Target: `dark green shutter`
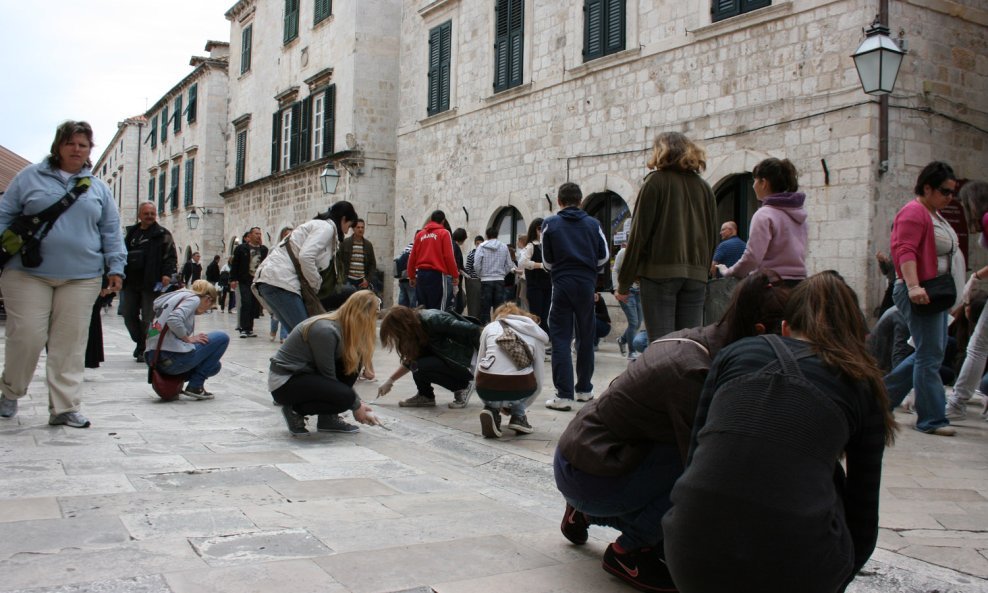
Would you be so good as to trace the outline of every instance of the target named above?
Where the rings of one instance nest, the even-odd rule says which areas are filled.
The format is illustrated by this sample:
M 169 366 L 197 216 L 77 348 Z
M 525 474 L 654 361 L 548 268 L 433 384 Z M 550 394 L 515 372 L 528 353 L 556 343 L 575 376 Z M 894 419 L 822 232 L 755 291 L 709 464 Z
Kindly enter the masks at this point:
M 335 153 L 335 85 L 331 85 L 325 92 L 324 106 L 323 145 L 323 156 Z
M 168 132 L 168 125 L 169 117 L 168 118 L 169 111 L 167 105 L 162 108 L 161 116 L 161 120 L 160 139 L 163 144 L 167 140 Z
M 249 71 L 251 67 L 252 43 L 252 24 L 245 27 L 242 31 L 241 63 L 240 73 L 243 74 Z
M 511 0 L 510 4 L 509 35 L 510 56 L 509 61 L 509 86 L 516 86 L 522 84 L 523 72 L 522 58 L 523 54 L 524 26 L 524 4 L 523 0 Z
M 626 0 L 605 0 L 606 4 L 605 17 L 605 34 L 604 53 L 609 54 L 621 51 L 625 48 L 625 8 Z
M 245 169 L 247 130 L 243 130 L 237 133 L 236 142 L 236 159 L 235 182 L 235 186 L 239 186 L 243 184 L 245 180 Z
M 187 123 L 192 123 L 196 121 L 197 113 L 197 82 L 189 88 L 189 102 L 186 109 L 187 119 Z
M 173 128 L 173 132 L 177 133 L 181 130 L 182 126 L 182 121 L 181 114 L 182 116 L 183 95 L 179 94 L 176 98 L 174 104 L 174 113 L 173 117 L 174 121 Z
M 194 186 L 195 159 L 188 159 L 186 163 L 185 173 L 184 196 L 184 205 L 188 207 L 193 205 L 193 200 L 194 194 L 193 190 Z
M 279 171 L 280 156 L 281 126 L 281 111 L 273 113 L 272 147 L 271 148 L 271 171 L 274 173 Z
M 496 10 L 495 76 L 494 87 L 495 92 L 503 90 L 521 84 L 523 76 L 522 57 L 524 33 L 523 25 L 524 15 L 524 0 L 498 0 Z
M 181 164 L 177 164 L 171 168 L 171 187 L 169 196 L 170 208 L 173 210 L 178 208 L 179 181 L 181 169 Z
M 300 132 L 301 104 L 295 101 L 290 108 L 291 110 L 290 134 L 289 141 L 290 146 L 289 163 L 290 168 L 296 166 L 300 161 Z
M 585 36 L 584 49 L 584 60 L 587 61 L 599 57 L 603 55 L 603 0 L 586 0 L 584 7 Z
M 148 196 L 147 200 L 153 202 L 155 199 L 155 184 L 156 178 L 152 175 L 148 182 Z
M 285 0 L 284 33 L 283 42 L 287 43 L 298 36 L 299 22 L 299 0 Z
M 158 182 L 158 209 L 159 213 L 163 213 L 165 209 L 165 202 L 166 180 L 166 174 L 165 170 L 162 170 L 159 175 Z
M 743 13 L 762 8 L 767 7 L 771 5 L 771 0 L 741 0 L 741 12 Z
M 495 92 L 508 88 L 509 40 L 509 0 L 498 0 L 496 5 L 495 24 L 495 73 L 494 88 Z
M 299 162 L 308 162 L 311 158 L 311 153 L 312 149 L 311 144 L 312 110 L 312 97 L 310 96 L 302 100 L 300 109 L 301 119 L 299 126 Z
M 332 14 L 332 0 L 315 0 L 314 7 L 314 24 L 320 22 Z
M 440 30 L 438 27 L 431 30 L 429 34 L 429 60 L 428 83 L 428 102 L 427 113 L 431 115 L 439 112 L 439 90 L 440 79 L 439 74 L 440 52 Z
M 151 149 L 155 149 L 157 145 L 158 133 L 158 116 L 156 115 L 152 117 L 151 124 L 150 136 L 151 144 Z
M 711 7 L 712 21 L 714 22 L 740 14 L 740 0 L 712 0 L 712 9 Z
M 428 103 L 427 114 L 432 115 L 449 109 L 450 94 L 451 22 L 447 22 L 430 30 L 429 46 Z

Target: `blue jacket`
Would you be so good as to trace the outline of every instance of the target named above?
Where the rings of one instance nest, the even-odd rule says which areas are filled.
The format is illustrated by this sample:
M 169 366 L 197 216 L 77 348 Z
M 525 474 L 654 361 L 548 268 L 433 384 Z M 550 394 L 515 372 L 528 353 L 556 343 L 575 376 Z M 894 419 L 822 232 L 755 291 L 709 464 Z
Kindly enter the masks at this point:
M 20 256 L 16 256 L 8 262 L 7 267 L 24 271 L 35 276 L 66 280 L 100 277 L 105 273 L 123 276 L 126 255 L 117 208 L 110 189 L 86 167 L 66 180 L 45 161 L 28 166 L 15 176 L 0 202 L 0 231 L 7 228 L 18 215 L 39 213 L 61 198 L 75 186 L 76 180 L 81 177 L 92 177 L 92 186 L 77 201 L 56 220 L 51 230 L 41 243 L 42 265 L 36 268 L 23 268 Z
M 556 215 L 548 216 L 543 223 L 541 240 L 543 264 L 553 280 L 565 276 L 581 277 L 595 283 L 597 275 L 609 259 L 609 254 L 606 239 L 598 221 L 577 207 L 566 207 Z

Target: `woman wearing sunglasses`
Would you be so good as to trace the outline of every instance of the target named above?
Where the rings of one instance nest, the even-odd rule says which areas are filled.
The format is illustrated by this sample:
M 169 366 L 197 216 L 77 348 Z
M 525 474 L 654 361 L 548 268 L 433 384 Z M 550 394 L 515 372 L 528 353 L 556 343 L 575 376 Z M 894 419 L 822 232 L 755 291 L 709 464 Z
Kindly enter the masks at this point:
M 924 433 L 942 436 L 953 436 L 955 432 L 945 414 L 945 391 L 938 372 L 947 342 L 947 309 L 933 312 L 922 309 L 931 302 L 931 297 L 920 283 L 951 272 L 952 259 L 958 247 L 958 237 L 939 211 L 956 195 L 957 183 L 954 171 L 947 163 L 933 161 L 921 170 L 914 189 L 916 197 L 900 209 L 895 218 L 891 239 L 891 250 L 897 278 L 893 291 L 893 301 L 905 318 L 915 346 L 915 352 L 904 360 L 884 378 L 892 408 L 898 406 L 911 389 L 915 389 L 916 429 Z

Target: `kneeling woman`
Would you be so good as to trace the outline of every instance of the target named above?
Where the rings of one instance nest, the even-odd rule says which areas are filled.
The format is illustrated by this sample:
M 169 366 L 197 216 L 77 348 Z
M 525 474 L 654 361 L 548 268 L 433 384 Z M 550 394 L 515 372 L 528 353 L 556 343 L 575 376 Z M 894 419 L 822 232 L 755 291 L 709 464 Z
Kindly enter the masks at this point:
M 385 395 L 391 390 L 395 381 L 411 371 L 417 390 L 416 396 L 398 402 L 400 407 L 435 407 L 434 383 L 453 392 L 454 400 L 448 404 L 450 408 L 465 408 L 472 390 L 473 365 L 481 331 L 480 326 L 452 313 L 431 309 L 414 310 L 403 306 L 393 306 L 382 320 L 380 332 L 382 344 L 389 349 L 397 351 L 402 365 L 379 387 L 378 397 Z
M 283 344 L 271 359 L 268 387 L 275 401 L 280 404 L 289 430 L 293 435 L 308 435 L 305 416 L 318 415 L 317 429 L 322 432 L 355 432 L 358 428 L 341 421 L 337 415 L 350 409 L 358 422 L 369 425 L 380 424 L 370 407 L 362 401 L 352 387 L 362 367 L 372 358 L 375 342 L 375 324 L 380 301 L 371 291 L 363 290 L 355 293 L 338 309 L 330 313 L 313 317 L 295 326 Z
M 866 327 L 855 294 L 836 274 L 824 272 L 811 277 L 794 288 L 785 312 L 781 338 L 749 338 L 723 350 L 711 368 L 698 408 L 687 466 L 671 493 L 672 507 L 662 522 L 668 567 L 680 591 L 688 593 L 727 591 L 769 593 L 834 593 L 844 590 L 873 552 L 878 534 L 879 488 L 884 447 L 892 442 L 895 428 L 881 372 L 865 348 Z
M 561 435 L 554 462 L 556 484 L 567 503 L 561 527 L 564 536 L 577 545 L 588 541 L 588 525 L 608 525 L 622 533 L 605 551 L 602 568 L 641 590 L 658 591 L 673 590 L 669 574 L 662 560 L 663 534 L 660 521 L 670 505 L 669 493 L 684 468 L 696 407 L 713 358 L 723 347 L 742 338 L 763 333 L 778 333 L 788 293 L 777 273 L 768 271 L 751 274 L 738 284 L 726 313 L 718 323 L 704 327 L 678 331 L 652 343 L 599 397 L 586 404 Z
M 158 333 L 166 324 L 168 330 L 160 341 L 161 352 L 156 363 L 159 372 L 172 375 L 189 374 L 188 382 L 182 393 L 194 399 L 201 400 L 212 399 L 214 395 L 204 389 L 205 379 L 217 375 L 221 368 L 220 360 L 229 345 L 229 337 L 225 332 L 195 333 L 195 317 L 214 307 L 218 299 L 218 291 L 214 285 L 205 280 L 194 281 L 189 289 L 182 289 L 164 294 L 155 299 L 153 306 L 154 320 L 147 342 L 148 349 L 145 353 L 145 360 L 150 364 L 159 345 Z

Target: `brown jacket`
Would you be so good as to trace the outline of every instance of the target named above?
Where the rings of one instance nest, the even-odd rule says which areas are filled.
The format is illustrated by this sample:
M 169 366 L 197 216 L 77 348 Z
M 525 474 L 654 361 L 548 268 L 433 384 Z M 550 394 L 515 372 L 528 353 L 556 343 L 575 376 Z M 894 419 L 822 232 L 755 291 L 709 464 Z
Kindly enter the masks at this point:
M 713 359 L 725 343 L 724 330 L 714 325 L 683 330 L 669 335 L 664 339 L 679 337 L 691 339 L 703 345 L 710 353 L 689 342 L 674 341 L 651 344 L 642 355 L 611 383 L 602 395 L 585 405 L 567 427 L 558 442 L 559 451 L 577 469 L 597 476 L 621 476 L 633 470 L 644 458 L 655 442 L 677 445 L 685 465 L 695 415 L 702 388 Z

